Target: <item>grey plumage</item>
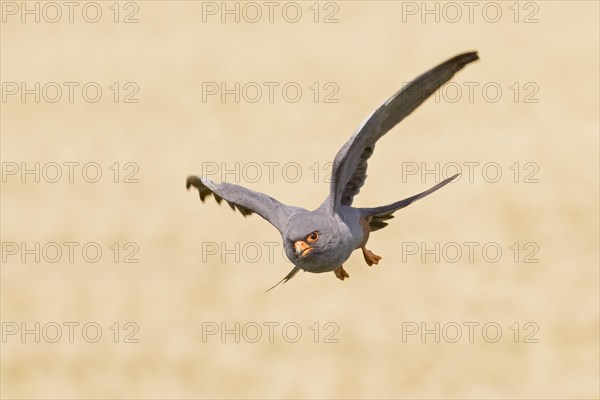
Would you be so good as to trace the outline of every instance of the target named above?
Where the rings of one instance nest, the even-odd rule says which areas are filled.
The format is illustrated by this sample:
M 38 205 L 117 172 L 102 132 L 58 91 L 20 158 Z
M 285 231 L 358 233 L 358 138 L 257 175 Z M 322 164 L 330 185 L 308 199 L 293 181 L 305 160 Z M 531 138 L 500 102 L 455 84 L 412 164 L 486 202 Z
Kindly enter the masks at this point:
M 269 196 L 237 185 L 224 182 L 220 183 L 216 183 L 202 177 L 194 176 L 188 176 L 186 183 L 186 188 L 189 189 L 192 185 L 198 189 L 201 201 L 204 202 L 205 198 L 211 195 L 215 198 L 219 205 L 224 198 L 233 210 L 237 210 L 244 216 L 250 215 L 256 213 L 265 219 L 282 232 L 289 217 L 293 213 L 300 208 L 285 205 Z
M 198 189 L 201 200 L 211 195 L 220 203 L 224 199 L 232 209 L 237 210 L 245 216 L 256 213 L 276 227 L 282 235 L 284 248 L 287 256 L 295 266 L 280 283 L 289 281 L 300 269 L 311 272 L 333 271 L 342 280 L 349 276 L 341 266 L 355 249 L 361 248 L 368 265 L 377 264 L 380 258 L 365 248 L 369 233 L 383 228 L 396 211 L 436 191 L 456 178 L 457 174 L 419 194 L 385 206 L 370 208 L 352 208 L 353 199 L 360 191 L 366 179 L 367 163 L 374 151 L 376 142 L 391 129 L 420 105 L 441 86 L 452 78 L 454 74 L 469 63 L 479 59 L 476 51 L 456 56 L 421 75 L 396 93 L 369 116 L 339 151 L 334 159 L 330 189 L 330 194 L 320 207 L 313 211 L 286 205 L 264 194 L 229 183 L 215 183 L 202 177 L 193 176 L 187 177 L 186 188 L 193 186 Z
M 441 188 L 455 179 L 460 174 L 455 174 L 429 189 L 421 193 L 399 201 L 389 205 L 372 208 L 361 208 L 360 210 L 363 217 L 371 217 L 370 224 L 371 232 L 378 230 L 388 225 L 385 221 L 394 218 L 393 213 L 398 210 L 403 208 Z

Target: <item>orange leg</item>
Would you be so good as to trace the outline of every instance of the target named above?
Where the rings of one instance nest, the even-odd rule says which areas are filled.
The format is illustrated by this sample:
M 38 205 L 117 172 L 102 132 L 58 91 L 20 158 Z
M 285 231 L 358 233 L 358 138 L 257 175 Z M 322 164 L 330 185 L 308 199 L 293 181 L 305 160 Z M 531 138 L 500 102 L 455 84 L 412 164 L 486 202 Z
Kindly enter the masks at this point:
M 361 249 L 363 253 L 364 258 L 366 262 L 369 266 L 372 266 L 373 264 L 377 265 L 380 259 L 381 261 L 382 257 L 375 254 L 371 251 L 367 249 L 363 246 Z
M 363 243 L 362 241 L 361 248 L 365 261 L 370 267 L 374 264 L 377 265 L 382 258 L 369 250 L 365 247 L 369 237 L 370 233 L 370 227 L 369 225 L 371 218 L 361 218 L 360 222 L 363 228 L 364 236 Z
M 343 269 L 343 266 L 340 266 L 334 270 L 334 274 L 335 274 L 337 278 L 343 281 L 345 278 L 349 278 L 349 274 Z

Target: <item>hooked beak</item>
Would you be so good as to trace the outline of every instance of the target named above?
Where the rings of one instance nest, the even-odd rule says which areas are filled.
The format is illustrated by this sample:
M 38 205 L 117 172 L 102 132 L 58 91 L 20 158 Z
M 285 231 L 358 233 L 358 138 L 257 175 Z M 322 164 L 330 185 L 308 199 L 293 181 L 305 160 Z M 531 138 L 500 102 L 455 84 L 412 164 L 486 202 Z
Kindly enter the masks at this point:
M 310 245 L 308 245 L 305 241 L 299 240 L 294 243 L 295 252 L 298 257 L 303 257 L 309 254 L 313 249 Z

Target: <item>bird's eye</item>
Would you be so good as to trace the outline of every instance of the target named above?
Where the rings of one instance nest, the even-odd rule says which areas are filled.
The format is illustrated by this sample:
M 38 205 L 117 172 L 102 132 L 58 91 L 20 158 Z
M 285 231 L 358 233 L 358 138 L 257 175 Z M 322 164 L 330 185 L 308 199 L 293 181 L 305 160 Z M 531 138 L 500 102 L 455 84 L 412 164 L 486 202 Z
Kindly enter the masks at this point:
M 315 242 L 319 239 L 319 235 L 318 231 L 314 231 L 307 237 L 307 241 L 313 243 L 311 242 Z

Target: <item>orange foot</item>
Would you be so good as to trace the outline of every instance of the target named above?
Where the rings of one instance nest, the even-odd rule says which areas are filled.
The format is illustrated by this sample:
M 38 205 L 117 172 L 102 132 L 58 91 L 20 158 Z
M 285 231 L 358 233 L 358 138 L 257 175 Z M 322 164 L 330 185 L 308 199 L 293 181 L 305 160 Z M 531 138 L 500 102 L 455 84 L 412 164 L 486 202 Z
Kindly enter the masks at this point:
M 349 278 L 349 274 L 343 269 L 343 266 L 340 266 L 334 270 L 334 272 L 337 278 L 343 281 L 345 278 Z
M 364 247 L 360 248 L 362 249 L 363 255 L 366 262 L 369 266 L 372 266 L 373 264 L 377 265 L 382 258 L 382 257 L 375 254 L 371 251 L 367 249 Z

